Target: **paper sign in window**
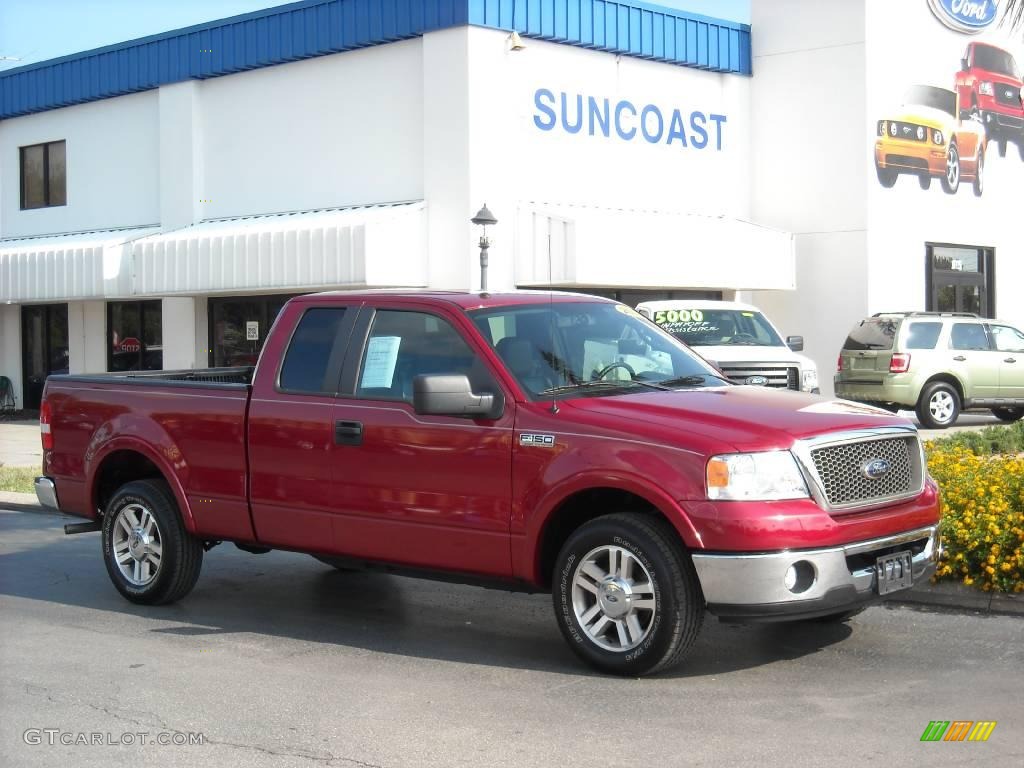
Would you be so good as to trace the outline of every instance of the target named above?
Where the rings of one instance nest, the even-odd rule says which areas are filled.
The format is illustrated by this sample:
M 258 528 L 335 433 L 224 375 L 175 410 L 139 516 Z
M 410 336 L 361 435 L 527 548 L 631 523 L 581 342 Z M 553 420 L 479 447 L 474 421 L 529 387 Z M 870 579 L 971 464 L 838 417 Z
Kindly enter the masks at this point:
M 360 388 L 364 389 L 381 388 L 391 388 L 393 380 L 401 338 L 397 336 L 377 336 L 369 340 L 361 378 Z

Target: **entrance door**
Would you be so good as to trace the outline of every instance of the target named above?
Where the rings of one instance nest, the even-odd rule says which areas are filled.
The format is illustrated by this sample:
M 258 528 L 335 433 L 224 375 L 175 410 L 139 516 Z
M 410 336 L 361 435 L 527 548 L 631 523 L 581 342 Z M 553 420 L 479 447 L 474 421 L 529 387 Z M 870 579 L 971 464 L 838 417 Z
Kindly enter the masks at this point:
M 994 254 L 992 249 L 945 245 L 927 245 L 927 307 L 928 311 L 969 313 L 991 318 L 994 314 Z
M 40 407 L 45 379 L 51 374 L 67 373 L 69 369 L 68 322 L 68 309 L 66 304 L 24 306 L 22 309 L 23 381 L 23 407 L 34 411 Z

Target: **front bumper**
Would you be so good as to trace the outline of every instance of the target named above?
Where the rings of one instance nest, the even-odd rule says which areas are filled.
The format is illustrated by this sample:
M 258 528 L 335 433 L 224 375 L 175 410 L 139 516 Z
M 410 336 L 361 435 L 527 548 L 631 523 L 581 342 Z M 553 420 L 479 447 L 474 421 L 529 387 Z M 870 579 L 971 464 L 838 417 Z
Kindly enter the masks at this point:
M 1024 140 L 1024 116 L 1017 115 L 993 110 L 983 110 L 981 114 L 982 121 L 985 127 L 989 139 L 1009 139 L 1019 141 Z
M 51 478 L 43 476 L 35 478 L 34 485 L 37 498 L 42 506 L 60 510 L 56 488 L 54 482 Z
M 941 551 L 938 525 L 932 525 L 889 536 L 829 548 L 810 550 L 792 550 L 754 554 L 727 553 L 715 554 L 694 554 L 692 558 L 709 610 L 721 618 L 754 621 L 780 621 L 815 617 L 849 610 L 886 597 L 878 594 L 876 564 L 877 557 L 909 549 L 912 554 L 912 578 L 915 585 L 933 574 Z M 795 594 L 785 587 L 784 581 L 787 570 L 798 562 L 810 563 L 815 579 L 802 593 Z

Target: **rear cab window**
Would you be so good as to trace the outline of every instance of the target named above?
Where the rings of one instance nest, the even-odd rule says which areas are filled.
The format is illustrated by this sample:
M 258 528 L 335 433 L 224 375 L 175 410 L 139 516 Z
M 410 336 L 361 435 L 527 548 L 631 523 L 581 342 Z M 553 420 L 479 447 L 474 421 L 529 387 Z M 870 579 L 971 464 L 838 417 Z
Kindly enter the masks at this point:
M 280 391 L 298 394 L 336 394 L 347 340 L 340 331 L 346 311 L 345 307 L 313 307 L 306 310 L 301 317 L 289 342 L 279 374 L 278 387 Z
M 892 350 L 900 322 L 898 318 L 870 318 L 863 321 L 851 330 L 843 346 L 843 350 Z

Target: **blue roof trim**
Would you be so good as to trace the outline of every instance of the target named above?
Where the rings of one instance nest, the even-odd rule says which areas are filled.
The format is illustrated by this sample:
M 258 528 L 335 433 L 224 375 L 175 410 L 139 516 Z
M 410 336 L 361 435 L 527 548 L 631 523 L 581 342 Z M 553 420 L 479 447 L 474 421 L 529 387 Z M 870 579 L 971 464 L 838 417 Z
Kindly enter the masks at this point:
M 719 72 L 751 74 L 750 26 L 688 13 L 631 0 L 305 0 L 156 35 L 0 72 L 0 119 L 146 90 L 189 79 L 204 79 L 287 62 L 417 37 L 431 31 L 470 24 L 518 32 L 524 36 Z

